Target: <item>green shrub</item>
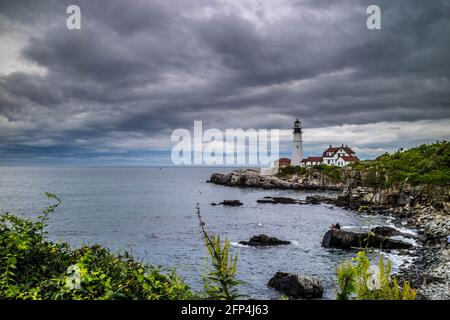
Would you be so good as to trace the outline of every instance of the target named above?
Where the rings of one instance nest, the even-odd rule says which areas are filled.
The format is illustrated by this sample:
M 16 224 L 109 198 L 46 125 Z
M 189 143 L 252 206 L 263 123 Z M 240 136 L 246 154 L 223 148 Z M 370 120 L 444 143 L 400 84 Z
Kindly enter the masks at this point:
M 327 176 L 334 182 L 342 182 L 343 180 L 341 173 L 342 172 L 342 168 L 337 166 L 333 166 L 324 164 L 319 164 L 321 165 L 316 165 L 311 168 L 313 168 L 321 172 Z
M 287 167 L 283 167 L 279 168 L 277 175 L 277 176 L 281 177 L 285 177 L 294 175 L 294 174 L 298 175 L 302 175 L 306 173 L 306 168 L 298 166 L 285 166 Z
M 86 246 L 76 249 L 72 249 L 65 243 L 55 243 L 47 241 L 45 228 L 48 217 L 58 206 L 61 202 L 55 195 L 47 193 L 48 198 L 58 201 L 46 209 L 38 218 L 36 223 L 7 213 L 0 215 L 0 299 L 192 299 L 194 295 L 187 285 L 173 272 L 165 272 L 153 266 L 137 261 L 129 253 L 119 254 L 111 253 L 108 249 L 98 245 Z
M 444 141 L 430 144 L 424 144 L 408 150 L 400 150 L 393 154 L 383 154 L 374 160 L 368 161 L 362 161 L 352 164 L 351 167 L 356 171 L 362 172 L 366 174 L 366 185 L 378 188 L 385 188 L 394 184 L 406 182 L 412 185 L 428 184 L 443 185 L 448 185 L 450 182 L 450 142 Z
M 202 220 L 199 207 L 197 203 L 197 215 L 205 244 L 208 250 L 212 267 L 212 270 L 209 271 L 204 278 L 204 291 L 209 299 L 224 300 L 234 300 L 241 296 L 238 292 L 237 286 L 243 282 L 236 279 L 237 265 L 238 258 L 237 255 L 229 256 L 229 241 L 225 240 L 223 246 L 218 235 L 211 235 L 206 232 L 205 228 L 205 224 Z
M 395 276 L 391 280 L 391 264 L 389 260 L 385 263 L 381 254 L 378 264 L 377 274 L 374 275 L 371 269 L 370 261 L 366 256 L 365 251 L 359 251 L 353 260 L 355 264 L 350 263 L 348 260 L 341 264 L 337 269 L 337 283 L 338 287 L 337 300 L 344 300 L 354 299 L 359 300 L 414 300 L 416 297 L 416 290 L 411 288 L 409 282 L 405 281 L 401 289 Z

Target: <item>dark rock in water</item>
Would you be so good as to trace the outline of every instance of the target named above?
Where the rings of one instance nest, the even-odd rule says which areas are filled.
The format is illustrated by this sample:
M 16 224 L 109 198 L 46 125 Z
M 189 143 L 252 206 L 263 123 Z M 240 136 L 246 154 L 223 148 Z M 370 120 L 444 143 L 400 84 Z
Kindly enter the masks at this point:
M 334 203 L 335 199 L 318 195 L 315 195 L 311 196 L 307 196 L 305 200 L 293 199 L 294 198 L 284 197 L 264 197 L 264 199 L 258 200 L 256 201 L 259 203 L 283 204 L 313 204 L 328 203 L 326 204 Z
M 322 297 L 323 293 L 323 286 L 321 281 L 319 278 L 311 276 L 301 276 L 294 274 L 281 272 L 277 272 L 268 282 L 268 286 L 289 296 L 295 298 L 304 298 L 309 299 L 318 298 Z
M 378 235 L 372 235 L 368 237 L 368 233 L 355 233 L 342 230 L 333 229 L 326 232 L 323 238 L 322 243 L 322 247 L 328 248 L 349 249 L 353 247 L 361 248 L 362 247 L 367 247 L 383 249 L 408 249 L 413 246 L 409 243 L 404 242 L 397 240 L 391 239 Z
M 378 226 L 376 227 L 371 229 L 371 231 L 377 235 L 385 237 L 400 236 L 402 236 L 406 238 L 418 238 L 408 233 L 404 233 L 394 228 L 386 226 Z
M 238 200 L 224 200 L 223 202 L 219 203 L 211 203 L 211 205 L 216 206 L 216 205 L 233 206 L 240 206 L 244 204 Z
M 289 245 L 291 241 L 286 241 L 278 239 L 274 237 L 270 237 L 266 235 L 262 234 L 260 235 L 254 236 L 248 241 L 240 241 L 239 243 L 244 245 L 255 246 L 270 246 L 285 245 Z
M 383 236 L 385 237 L 389 237 L 394 236 L 401 235 L 403 234 L 399 231 L 391 227 L 385 226 L 378 226 L 376 227 L 371 229 L 371 231 L 377 235 Z
M 324 196 L 318 195 L 313 195 L 311 196 L 307 196 L 304 202 L 306 204 L 319 204 L 321 203 L 332 204 L 334 203 L 336 199 Z
M 335 205 L 339 207 L 341 207 L 348 208 L 350 204 L 350 197 L 349 193 L 343 193 L 342 195 L 338 196 L 336 200 L 335 201 Z
M 224 200 L 221 204 L 225 206 L 240 206 L 244 204 L 238 200 Z
M 297 204 L 301 201 L 296 199 L 285 197 L 263 197 L 265 198 L 261 200 L 257 200 L 258 203 L 263 203 L 282 204 Z

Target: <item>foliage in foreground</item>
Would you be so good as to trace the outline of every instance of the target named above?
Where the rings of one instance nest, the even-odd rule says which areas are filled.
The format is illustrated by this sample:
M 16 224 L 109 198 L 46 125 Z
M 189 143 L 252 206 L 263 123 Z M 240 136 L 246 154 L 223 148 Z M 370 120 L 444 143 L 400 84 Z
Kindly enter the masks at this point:
M 238 257 L 236 255 L 229 256 L 229 248 L 230 244 L 228 240 L 225 240 L 223 246 L 219 235 L 211 235 L 206 232 L 205 228 L 205 224 L 202 220 L 199 207 L 197 203 L 197 216 L 199 220 L 199 224 L 202 231 L 204 241 L 210 257 L 212 268 L 204 278 L 204 290 L 209 298 L 219 300 L 233 300 L 240 297 L 237 286 L 242 282 L 236 279 L 237 265 Z
M 153 266 L 137 261 L 129 253 L 119 254 L 111 253 L 108 249 L 98 245 L 72 249 L 65 243 L 54 243 L 47 241 L 45 228 L 48 215 L 56 209 L 61 202 L 55 195 L 47 193 L 48 197 L 58 202 L 44 210 L 37 223 L 7 213 L 0 216 L 0 299 L 186 299 L 193 298 L 193 294 L 189 287 L 173 272 L 166 273 Z
M 337 268 L 337 281 L 338 287 L 337 300 L 344 300 L 354 299 L 359 300 L 415 300 L 416 296 L 416 290 L 411 288 L 409 282 L 405 281 L 401 289 L 395 276 L 391 280 L 391 264 L 389 259 L 385 265 L 384 258 L 380 255 L 377 272 L 375 274 L 371 271 L 370 262 L 366 256 L 365 251 L 359 251 L 353 260 L 355 264 L 350 263 L 348 260 Z

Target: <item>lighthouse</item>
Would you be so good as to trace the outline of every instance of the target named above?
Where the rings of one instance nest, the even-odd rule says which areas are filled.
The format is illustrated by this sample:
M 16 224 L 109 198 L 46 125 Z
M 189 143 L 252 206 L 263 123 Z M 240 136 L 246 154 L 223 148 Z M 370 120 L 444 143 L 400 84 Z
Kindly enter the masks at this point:
M 301 123 L 298 119 L 294 122 L 293 133 L 293 143 L 292 150 L 291 165 L 294 166 L 300 166 L 301 162 L 303 158 L 303 154 L 302 135 Z

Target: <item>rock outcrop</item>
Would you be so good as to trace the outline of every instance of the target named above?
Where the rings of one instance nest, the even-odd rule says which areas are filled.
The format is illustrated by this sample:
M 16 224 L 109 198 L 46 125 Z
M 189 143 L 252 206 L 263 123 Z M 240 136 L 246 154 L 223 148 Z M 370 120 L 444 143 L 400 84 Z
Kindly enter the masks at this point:
M 208 182 L 221 185 L 240 187 L 256 187 L 260 188 L 271 189 L 322 190 L 343 190 L 344 184 L 340 182 L 338 183 L 333 182 L 331 178 L 318 171 L 311 170 L 302 175 L 294 175 L 291 177 L 281 177 L 266 175 L 262 175 L 260 169 L 243 169 L 225 173 L 213 173 Z
M 301 276 L 290 273 L 278 272 L 268 281 L 268 286 L 287 295 L 288 296 L 294 298 L 304 298 L 306 299 L 321 298 L 323 294 L 323 285 L 320 279 L 316 277 L 312 276 Z
M 335 229 L 331 229 L 325 233 L 322 242 L 322 247 L 329 248 L 345 249 L 356 248 L 362 248 L 366 247 L 391 250 L 389 249 L 408 249 L 413 246 L 409 243 L 405 242 L 378 235 L 372 235 L 370 236 L 366 233 L 357 233 L 341 230 Z
M 287 197 L 271 197 L 267 196 L 267 197 L 262 198 L 264 199 L 257 200 L 257 203 L 262 203 L 281 204 L 300 204 L 301 202 L 301 200 L 291 198 Z
M 373 214 L 382 214 L 391 215 L 407 221 L 408 225 L 417 228 L 427 241 L 431 243 L 444 243 L 448 235 L 450 235 L 450 190 L 448 187 L 423 185 L 417 186 L 410 186 L 406 184 L 384 189 L 377 189 L 366 187 L 357 187 L 345 190 L 335 201 L 335 205 L 346 208 Z
M 253 246 L 272 246 L 285 245 L 289 245 L 291 241 L 286 241 L 278 239 L 274 237 L 270 237 L 266 235 L 262 234 L 260 235 L 254 236 L 248 241 L 240 241 L 239 243 L 244 245 Z
M 338 205 L 352 208 L 357 210 L 363 207 L 371 207 L 372 209 L 380 211 L 397 207 L 403 207 L 412 208 L 416 206 L 426 206 L 445 211 L 450 212 L 450 188 L 446 187 L 424 185 L 416 186 L 411 186 L 407 184 L 403 184 L 384 189 L 378 189 L 367 187 L 348 187 L 337 200 Z
M 257 200 L 258 203 L 284 204 L 313 204 L 328 203 L 326 204 L 334 203 L 335 199 L 333 198 L 323 196 L 319 195 L 314 195 L 312 196 L 308 196 L 304 199 L 306 200 L 295 199 L 287 197 L 281 197 L 277 196 L 273 197 L 269 196 L 262 198 L 264 199 Z
M 415 238 L 411 234 L 403 233 L 400 231 L 394 228 L 387 226 L 379 226 L 372 228 L 370 231 L 377 235 L 385 237 L 402 236 L 406 238 Z

